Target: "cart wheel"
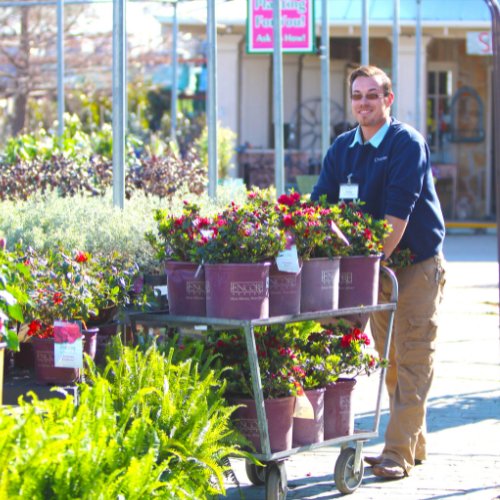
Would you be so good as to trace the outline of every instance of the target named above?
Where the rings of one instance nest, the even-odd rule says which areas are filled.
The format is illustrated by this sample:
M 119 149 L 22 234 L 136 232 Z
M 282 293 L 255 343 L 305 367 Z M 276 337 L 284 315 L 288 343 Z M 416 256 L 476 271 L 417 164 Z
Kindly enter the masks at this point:
M 272 465 L 267 472 L 266 477 L 266 483 L 265 487 L 266 491 L 266 500 L 286 500 L 287 494 L 287 488 L 283 484 L 281 479 L 280 468 L 276 465 Z
M 245 463 L 245 467 L 247 476 L 251 483 L 256 486 L 261 486 L 265 484 L 265 466 L 258 466 L 246 459 Z
M 343 450 L 337 460 L 335 465 L 334 478 L 337 489 L 344 494 L 351 494 L 358 488 L 361 483 L 363 478 L 364 468 L 363 460 L 360 461 L 360 469 L 357 477 L 354 475 L 353 470 L 355 454 L 356 450 L 350 447 Z

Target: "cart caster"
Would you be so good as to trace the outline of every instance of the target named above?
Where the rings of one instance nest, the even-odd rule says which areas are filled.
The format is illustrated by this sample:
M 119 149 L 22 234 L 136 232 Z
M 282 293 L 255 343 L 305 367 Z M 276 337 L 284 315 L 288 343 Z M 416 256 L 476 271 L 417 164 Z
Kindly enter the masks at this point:
M 362 481 L 364 472 L 364 465 L 362 459 L 360 462 L 359 474 L 355 475 L 353 469 L 356 450 L 350 447 L 344 449 L 336 461 L 334 475 L 335 485 L 340 492 L 344 494 L 351 494 L 358 488 Z
M 268 465 L 266 472 L 265 484 L 266 496 L 266 500 L 286 500 L 287 494 L 287 486 L 285 466 L 284 464 L 278 465 L 277 463 L 272 465 Z
M 262 466 L 257 466 L 252 462 L 246 459 L 245 464 L 246 473 L 249 480 L 253 485 L 257 486 L 261 486 L 265 484 L 266 467 Z

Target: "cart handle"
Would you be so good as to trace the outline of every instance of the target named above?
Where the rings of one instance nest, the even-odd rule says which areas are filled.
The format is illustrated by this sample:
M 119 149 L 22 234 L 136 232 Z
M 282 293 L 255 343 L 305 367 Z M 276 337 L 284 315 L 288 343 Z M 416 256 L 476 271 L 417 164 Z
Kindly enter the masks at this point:
M 398 298 L 398 283 L 397 278 L 395 274 L 392 270 L 385 266 L 382 266 L 381 269 L 384 272 L 388 275 L 392 282 L 392 290 L 390 299 L 390 303 L 392 303 L 397 304 Z

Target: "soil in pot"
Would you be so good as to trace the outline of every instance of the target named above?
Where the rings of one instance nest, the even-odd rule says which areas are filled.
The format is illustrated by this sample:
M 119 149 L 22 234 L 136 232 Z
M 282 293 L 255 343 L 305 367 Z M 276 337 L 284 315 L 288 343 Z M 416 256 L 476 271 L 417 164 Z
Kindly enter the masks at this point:
M 169 310 L 171 315 L 186 316 L 206 317 L 206 291 L 205 272 L 204 267 L 199 268 L 199 264 L 189 262 L 165 261 L 165 267 L 167 279 Z
M 380 255 L 366 256 L 354 256 L 342 257 L 340 263 L 339 307 L 340 308 L 347 308 L 363 306 L 370 306 L 378 304 L 379 281 L 380 265 Z M 364 330 L 369 319 L 371 313 L 347 315 L 343 318 L 353 324 L 360 329 Z
M 314 419 L 294 418 L 293 435 L 293 446 L 294 448 L 324 441 L 324 396 L 326 389 L 322 388 L 323 389 L 304 391 L 314 410 Z
M 325 258 L 313 258 L 308 261 L 304 261 L 302 271 L 301 294 L 301 313 L 321 311 L 334 310 L 338 309 L 340 268 L 340 257 L 336 257 L 332 260 Z
M 272 317 L 287 315 L 300 314 L 301 284 L 301 271 L 297 274 L 279 271 L 278 266 L 274 263 L 270 266 L 269 277 L 270 288 L 269 293 L 269 316 Z M 298 261 L 301 268 L 302 268 L 302 261 Z
M 352 394 L 356 383 L 356 379 L 338 379 L 336 382 L 327 386 L 325 394 L 324 429 L 324 439 L 327 440 L 354 434 L 354 411 L 352 403 Z
M 207 286 L 207 317 L 218 318 L 247 320 L 254 319 L 267 319 L 269 315 L 269 274 L 270 262 L 262 263 L 238 264 L 205 264 L 205 274 Z
M 274 453 L 291 449 L 292 445 L 293 421 L 293 414 L 295 401 L 295 397 L 284 397 L 276 399 L 268 399 L 264 401 L 266 416 L 268 424 L 271 452 Z M 235 421 L 235 425 L 238 429 L 254 446 L 258 454 L 262 452 L 255 400 L 253 399 L 230 398 L 229 402 L 233 405 L 246 405 L 237 409 L 233 415 Z

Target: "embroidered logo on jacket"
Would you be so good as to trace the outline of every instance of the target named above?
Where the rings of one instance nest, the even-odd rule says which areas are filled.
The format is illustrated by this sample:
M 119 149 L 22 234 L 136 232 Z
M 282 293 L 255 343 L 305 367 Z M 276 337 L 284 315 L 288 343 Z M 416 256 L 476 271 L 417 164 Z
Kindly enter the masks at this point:
M 388 157 L 386 156 L 382 157 L 376 158 L 374 160 L 375 163 L 378 162 L 385 160 L 387 160 Z

